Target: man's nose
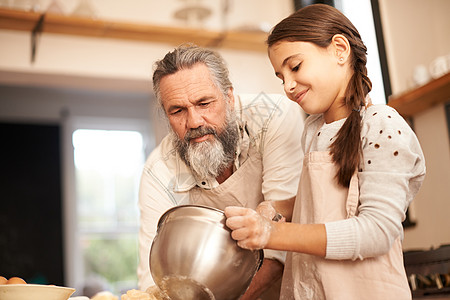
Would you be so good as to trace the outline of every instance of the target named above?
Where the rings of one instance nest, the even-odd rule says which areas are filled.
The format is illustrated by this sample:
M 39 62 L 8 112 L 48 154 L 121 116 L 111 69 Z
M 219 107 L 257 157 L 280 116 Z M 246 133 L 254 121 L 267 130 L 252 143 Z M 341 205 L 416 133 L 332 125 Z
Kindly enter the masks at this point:
M 196 128 L 200 127 L 200 126 L 204 125 L 204 119 L 202 114 L 198 112 L 195 108 L 190 108 L 189 110 L 188 108 L 187 122 L 187 126 L 189 129 Z

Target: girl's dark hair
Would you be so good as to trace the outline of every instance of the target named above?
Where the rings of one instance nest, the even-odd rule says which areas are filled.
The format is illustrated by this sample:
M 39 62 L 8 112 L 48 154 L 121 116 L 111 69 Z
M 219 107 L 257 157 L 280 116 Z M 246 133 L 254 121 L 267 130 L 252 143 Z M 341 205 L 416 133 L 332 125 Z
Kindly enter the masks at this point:
M 297 41 L 310 42 L 320 47 L 326 48 L 331 42 L 334 35 L 341 34 L 347 38 L 351 46 L 350 65 L 354 72 L 346 89 L 343 103 L 351 112 L 347 119 L 339 131 L 335 140 L 330 147 L 332 158 L 339 168 L 336 176 L 338 183 L 347 188 L 352 176 L 357 169 L 362 155 L 360 138 L 361 124 L 360 108 L 365 105 L 365 98 L 372 88 L 372 84 L 367 75 L 366 62 L 367 49 L 362 40 L 359 33 L 352 23 L 338 10 L 331 6 L 323 4 L 314 4 L 300 9 L 277 24 L 272 30 L 267 40 L 268 48 L 280 41 L 292 42 Z

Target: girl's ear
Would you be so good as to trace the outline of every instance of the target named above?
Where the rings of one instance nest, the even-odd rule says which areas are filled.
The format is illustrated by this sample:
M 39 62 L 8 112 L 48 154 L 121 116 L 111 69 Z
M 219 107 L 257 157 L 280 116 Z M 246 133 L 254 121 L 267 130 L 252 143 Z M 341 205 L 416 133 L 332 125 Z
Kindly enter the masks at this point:
M 340 34 L 335 34 L 337 35 L 334 35 L 331 41 L 331 47 L 332 45 L 337 61 L 338 59 L 338 64 L 342 64 L 346 63 L 350 56 L 351 49 L 350 44 L 348 40 L 344 35 Z

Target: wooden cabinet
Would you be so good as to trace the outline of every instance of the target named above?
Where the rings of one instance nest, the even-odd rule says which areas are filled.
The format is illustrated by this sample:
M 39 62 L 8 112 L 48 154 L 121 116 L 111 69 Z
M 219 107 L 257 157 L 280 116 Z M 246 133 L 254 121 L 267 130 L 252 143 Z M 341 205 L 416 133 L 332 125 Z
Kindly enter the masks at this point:
M 409 118 L 431 107 L 440 103 L 444 103 L 450 100 L 450 72 L 445 75 L 432 81 L 420 87 L 415 89 L 389 98 L 388 105 L 394 108 L 405 118 Z
M 168 43 L 174 45 L 191 42 L 204 47 L 213 47 L 255 51 L 266 51 L 265 41 L 267 37 L 267 33 L 258 31 L 228 31 L 224 32 L 187 28 L 160 26 L 147 24 L 129 23 L 66 16 L 51 14 L 47 14 L 0 8 L 0 29 L 18 30 L 22 31 L 51 33 L 106 38 L 133 40 Z

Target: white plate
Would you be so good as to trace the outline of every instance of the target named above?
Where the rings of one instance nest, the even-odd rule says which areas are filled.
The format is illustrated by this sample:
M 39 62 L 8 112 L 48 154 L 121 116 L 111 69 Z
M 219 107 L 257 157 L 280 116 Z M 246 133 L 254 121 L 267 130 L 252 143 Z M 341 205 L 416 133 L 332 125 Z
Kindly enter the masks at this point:
M 0 300 L 67 300 L 75 291 L 75 289 L 71 288 L 56 286 L 47 285 L 29 284 L 7 284 L 3 285 L 0 285 Z

